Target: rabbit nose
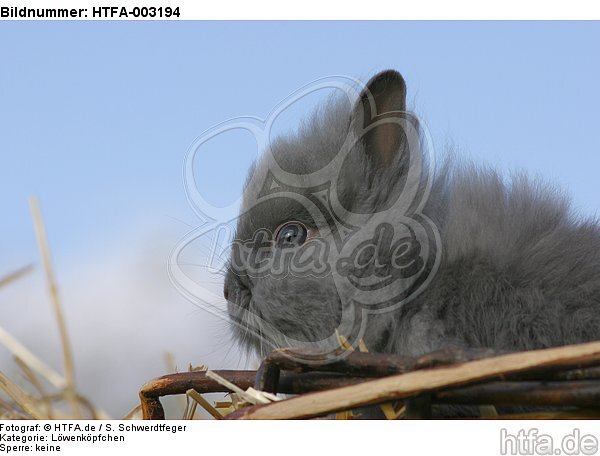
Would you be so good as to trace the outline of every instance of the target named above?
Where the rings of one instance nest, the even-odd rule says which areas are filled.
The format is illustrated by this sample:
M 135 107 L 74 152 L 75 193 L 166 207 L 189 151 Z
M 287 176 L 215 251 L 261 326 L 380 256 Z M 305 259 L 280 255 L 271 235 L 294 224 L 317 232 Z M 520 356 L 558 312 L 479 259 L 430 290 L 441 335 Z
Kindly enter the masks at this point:
M 228 285 L 224 285 L 223 294 L 225 299 L 228 300 L 229 292 L 227 286 Z

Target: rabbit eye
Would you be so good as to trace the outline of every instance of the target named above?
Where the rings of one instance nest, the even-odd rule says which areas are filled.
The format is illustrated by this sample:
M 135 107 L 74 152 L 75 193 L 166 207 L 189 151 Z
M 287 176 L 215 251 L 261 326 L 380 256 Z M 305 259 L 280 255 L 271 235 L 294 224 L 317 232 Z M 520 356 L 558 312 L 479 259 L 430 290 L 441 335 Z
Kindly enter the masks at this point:
M 293 221 L 295 222 L 289 222 L 282 225 L 276 231 L 275 237 L 278 247 L 293 247 L 301 245 L 306 241 L 308 234 L 308 229 L 303 223 Z

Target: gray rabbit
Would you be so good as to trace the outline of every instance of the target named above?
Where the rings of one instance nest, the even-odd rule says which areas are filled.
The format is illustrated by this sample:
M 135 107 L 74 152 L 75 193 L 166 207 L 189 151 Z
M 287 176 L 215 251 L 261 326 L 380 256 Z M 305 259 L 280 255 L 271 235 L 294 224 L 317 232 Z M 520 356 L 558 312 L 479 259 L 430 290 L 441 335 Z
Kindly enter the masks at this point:
M 429 170 L 423 129 L 414 115 L 406 111 L 406 86 L 400 73 L 389 69 L 374 76 L 352 102 L 333 98 L 302 124 L 296 133 L 276 139 L 250 170 L 225 280 L 224 292 L 235 334 L 243 346 L 262 355 L 276 347 L 307 345 L 327 349 L 337 346 L 336 330 L 355 344 L 362 339 L 371 351 L 417 356 L 443 347 L 480 347 L 514 351 L 575 343 L 600 339 L 600 231 L 598 221 L 574 215 L 567 197 L 555 188 L 521 173 L 506 178 L 491 169 L 449 158 Z

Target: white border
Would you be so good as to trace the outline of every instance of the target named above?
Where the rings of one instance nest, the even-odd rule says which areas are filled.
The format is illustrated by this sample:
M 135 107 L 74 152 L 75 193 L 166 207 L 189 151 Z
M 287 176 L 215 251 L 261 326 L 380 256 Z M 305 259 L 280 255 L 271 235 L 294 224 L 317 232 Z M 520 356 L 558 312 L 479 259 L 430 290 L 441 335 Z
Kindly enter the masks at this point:
M 417 0 L 404 1 L 380 0 L 375 1 L 355 0 L 304 0 L 300 2 L 292 2 L 279 0 L 224 0 L 218 1 L 166 0 L 162 1 L 126 0 L 76 1 L 72 0 L 54 1 L 36 1 L 0 1 L 0 6 L 7 7 L 52 8 L 89 8 L 104 6 L 116 6 L 129 8 L 147 6 L 179 7 L 181 15 L 176 20 L 370 20 L 527 20 L 535 19 L 554 20 L 585 20 L 600 19 L 600 3 L 588 0 L 571 0 L 567 2 L 554 0 L 496 0 L 492 1 L 472 0 Z M 92 18 L 90 13 L 87 20 L 100 20 Z M 128 20 L 123 18 L 114 18 L 111 20 Z

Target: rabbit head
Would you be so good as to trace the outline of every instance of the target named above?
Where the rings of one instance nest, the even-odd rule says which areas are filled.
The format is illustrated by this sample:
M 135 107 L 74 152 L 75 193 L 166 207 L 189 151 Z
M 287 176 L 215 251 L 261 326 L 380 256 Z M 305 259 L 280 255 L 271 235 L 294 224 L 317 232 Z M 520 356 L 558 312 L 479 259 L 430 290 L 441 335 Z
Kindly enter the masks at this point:
M 422 247 L 431 236 L 418 219 L 421 195 L 426 187 L 426 173 L 422 172 L 421 137 L 419 125 L 415 117 L 406 111 L 406 85 L 399 72 L 388 70 L 375 75 L 354 100 L 333 99 L 320 108 L 291 135 L 277 138 L 251 168 L 246 185 L 225 281 L 224 292 L 235 334 L 242 344 L 263 354 L 274 347 L 309 345 L 321 348 L 339 346 L 335 335 L 336 330 L 353 340 L 362 338 L 376 346 L 377 331 L 372 328 L 376 319 L 365 319 L 365 308 L 375 314 L 404 300 L 421 281 L 422 272 L 431 267 L 427 259 L 435 249 Z

